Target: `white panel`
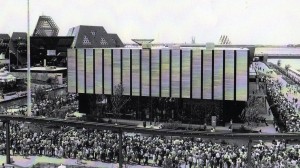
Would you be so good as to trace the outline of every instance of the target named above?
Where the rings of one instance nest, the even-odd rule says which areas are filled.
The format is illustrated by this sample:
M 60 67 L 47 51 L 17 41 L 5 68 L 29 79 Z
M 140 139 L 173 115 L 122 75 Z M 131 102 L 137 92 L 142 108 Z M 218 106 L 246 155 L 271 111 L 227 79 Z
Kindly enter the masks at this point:
M 214 53 L 214 99 L 217 100 L 222 100 L 223 98 L 223 50 L 215 50 Z
M 152 49 L 152 53 L 151 60 L 152 58 L 151 65 L 151 92 L 152 90 L 151 96 L 154 97 L 159 97 L 159 87 L 160 83 L 159 78 L 160 73 L 159 68 L 160 68 L 159 55 L 159 51 L 158 49 L 154 49 L 153 51 Z
M 149 96 L 149 76 L 150 78 L 149 73 L 149 58 L 150 60 L 149 55 L 149 49 L 143 49 L 142 52 L 142 82 L 141 80 L 142 84 L 142 96 Z
M 234 100 L 234 51 L 232 50 L 226 50 L 225 53 L 225 100 Z
M 132 52 L 132 95 L 135 96 L 140 96 L 140 53 L 139 55 L 140 50 L 136 49 L 133 49 Z
M 68 92 L 75 93 L 76 91 L 76 57 L 75 53 L 76 49 L 69 49 L 67 50 L 68 60 L 67 58 L 68 62 Z
M 94 91 L 93 71 L 93 49 L 86 49 L 86 92 L 89 93 L 93 93 Z
M 121 83 L 121 55 L 120 57 L 121 53 L 121 50 L 119 49 L 113 49 L 113 84 L 114 88 L 112 89 L 115 89 L 115 85 L 116 86 Z
M 194 50 L 193 53 L 192 70 L 192 97 L 200 99 L 201 97 L 201 50 Z
M 180 84 L 180 50 L 176 49 L 175 49 L 173 50 L 172 51 L 172 82 L 171 80 L 172 84 L 172 97 L 175 98 L 179 98 L 180 94 L 179 90 Z
M 190 70 L 191 62 L 190 64 L 191 58 L 191 50 L 182 50 L 182 98 L 190 98 L 190 74 L 191 74 Z
M 112 93 L 111 82 L 112 82 L 111 79 L 111 69 L 112 65 L 111 58 L 111 49 L 104 49 L 104 94 L 110 94 Z
M 162 49 L 162 56 L 161 61 L 162 59 L 161 71 L 162 69 L 161 76 L 161 97 L 169 97 L 170 91 L 170 67 L 169 50 L 167 49 Z
M 247 72 L 248 64 L 247 66 L 248 58 L 247 50 L 238 50 L 237 53 L 237 57 L 236 78 L 236 100 L 239 101 L 247 101 L 247 91 L 248 82 L 247 80 L 248 76 Z
M 212 66 L 212 50 L 204 50 L 203 53 L 203 99 L 212 99 Z
M 78 79 L 77 83 L 78 87 L 78 93 L 84 93 L 85 91 L 85 86 L 84 75 L 85 77 L 84 68 L 84 58 L 85 60 L 84 55 L 84 49 L 78 49 L 77 52 L 77 71 Z
M 130 50 L 128 49 L 124 49 L 122 50 L 123 52 L 123 67 L 122 72 L 123 78 L 122 82 L 123 81 L 124 95 L 130 95 Z
M 102 94 L 102 73 L 103 75 L 102 68 L 102 49 L 95 49 L 95 86 L 96 84 L 95 89 L 95 93 L 98 94 Z

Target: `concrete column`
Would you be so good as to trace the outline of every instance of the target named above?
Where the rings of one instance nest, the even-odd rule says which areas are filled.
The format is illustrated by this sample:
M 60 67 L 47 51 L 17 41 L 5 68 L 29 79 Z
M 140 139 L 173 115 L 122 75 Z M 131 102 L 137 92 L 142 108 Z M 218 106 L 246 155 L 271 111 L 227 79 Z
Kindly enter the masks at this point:
M 9 121 L 6 121 L 6 163 L 9 164 L 10 164 L 10 128 Z
M 251 164 L 251 160 L 252 148 L 252 141 L 250 138 L 248 144 L 247 158 L 248 162 L 248 166 L 252 165 Z
M 122 148 L 123 143 L 122 138 L 122 133 L 123 133 L 121 129 L 119 132 L 119 168 L 122 168 L 123 161 Z

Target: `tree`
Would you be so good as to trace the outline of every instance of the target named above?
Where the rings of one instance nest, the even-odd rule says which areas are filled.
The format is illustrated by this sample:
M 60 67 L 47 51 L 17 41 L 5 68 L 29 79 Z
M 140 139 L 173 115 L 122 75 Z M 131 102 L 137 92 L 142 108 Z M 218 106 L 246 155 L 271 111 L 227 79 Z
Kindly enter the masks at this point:
M 281 60 L 278 60 L 277 62 L 277 66 L 279 66 L 280 68 L 281 64 Z
M 35 87 L 34 90 L 34 97 L 35 103 L 37 103 L 38 106 L 42 100 L 44 100 L 45 97 L 47 93 L 42 87 L 38 86 L 39 87 Z
M 114 87 L 114 91 L 112 95 L 111 94 L 111 99 L 112 111 L 114 116 L 116 120 L 117 123 L 117 118 L 120 114 L 120 111 L 125 104 L 131 99 L 129 98 L 127 98 L 123 96 L 124 89 L 122 85 L 123 84 L 119 84 Z
M 246 107 L 241 114 L 240 117 L 243 122 L 248 123 L 251 127 L 255 124 L 250 124 L 252 123 L 256 123 L 260 121 L 262 119 L 259 114 L 263 113 L 265 109 L 264 106 L 264 102 L 261 97 L 254 96 L 250 96 Z
M 287 70 L 287 75 L 289 71 L 289 70 L 291 67 L 291 65 L 290 64 L 286 64 L 285 67 L 286 72 Z

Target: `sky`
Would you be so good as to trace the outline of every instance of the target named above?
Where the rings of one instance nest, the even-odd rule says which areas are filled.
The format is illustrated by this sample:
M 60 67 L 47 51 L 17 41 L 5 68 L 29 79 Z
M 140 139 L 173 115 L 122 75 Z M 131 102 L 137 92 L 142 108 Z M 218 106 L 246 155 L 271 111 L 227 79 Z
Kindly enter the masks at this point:
M 51 16 L 60 29 L 59 35 L 63 36 L 67 35 L 68 29 L 80 25 L 88 25 L 103 26 L 108 33 L 117 33 L 123 42 L 128 43 L 134 38 L 152 38 L 156 40 L 152 43 L 191 43 L 192 37 L 195 37 L 196 43 L 200 43 L 213 42 L 217 44 L 221 35 L 227 35 L 232 44 L 258 44 L 273 45 L 300 44 L 300 0 L 30 0 L 30 5 L 29 9 L 30 17 L 30 34 L 32 34 L 37 22 L 39 16 L 44 15 Z M 23 32 L 27 31 L 27 0 L 0 0 L 0 33 Z

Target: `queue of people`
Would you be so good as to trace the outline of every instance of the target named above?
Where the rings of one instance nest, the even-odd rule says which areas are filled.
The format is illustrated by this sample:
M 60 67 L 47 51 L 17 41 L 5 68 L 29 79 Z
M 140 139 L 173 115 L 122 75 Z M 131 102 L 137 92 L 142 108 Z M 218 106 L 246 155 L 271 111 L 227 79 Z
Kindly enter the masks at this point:
M 273 140 L 272 144 L 271 145 L 267 145 L 262 141 L 261 141 L 257 144 L 253 146 L 252 159 L 254 163 L 254 167 L 260 168 L 261 167 L 274 167 L 278 168 L 291 167 L 296 167 L 300 165 L 300 156 L 299 158 L 300 152 L 300 146 L 299 144 L 293 145 L 288 146 L 290 147 L 285 146 L 287 145 L 285 141 L 279 141 Z
M 170 137 L 152 136 L 125 133 L 123 136 L 122 153 L 123 160 L 125 164 L 130 164 L 145 165 L 161 167 L 188 167 L 192 168 L 201 167 L 211 167 L 238 168 L 247 167 L 247 153 L 248 149 L 243 145 L 236 145 L 223 142 L 218 142 L 215 140 L 206 140 L 199 138 Z M 119 139 L 118 134 L 110 131 L 104 131 L 80 128 L 62 127 L 47 132 L 42 129 L 34 132 L 31 126 L 27 126 L 23 123 L 11 123 L 11 136 L 10 143 L 12 151 L 12 155 L 20 155 L 24 157 L 37 155 L 42 156 L 77 159 L 78 165 L 84 160 L 103 161 L 101 162 L 115 163 L 119 161 Z M 252 147 L 252 155 L 251 160 L 254 167 L 292 167 L 295 165 L 300 165 L 300 145 L 297 144 L 287 147 L 286 141 L 275 141 L 270 145 L 261 141 Z M 5 154 L 5 134 L 4 129 L 0 131 L 0 154 Z
M 47 97 L 39 102 L 33 103 L 33 106 L 32 111 L 34 116 L 57 117 L 58 114 L 57 114 L 59 110 L 63 107 L 66 107 L 67 111 L 71 111 L 79 107 L 78 106 L 77 94 L 73 94 L 67 93 L 66 95 L 62 97 L 57 95 L 55 98 L 51 98 Z
M 267 79 L 266 81 L 267 85 L 267 89 L 268 93 L 271 97 L 273 103 L 276 107 L 275 111 L 278 112 L 279 118 L 283 123 L 284 128 L 281 131 L 279 127 L 274 127 L 279 130 L 277 131 L 283 132 L 287 131 L 288 132 L 300 132 L 300 119 L 299 115 L 296 110 L 298 109 L 296 102 L 297 102 L 294 98 L 294 102 L 289 101 L 283 93 L 281 93 L 281 83 L 278 82 L 280 81 L 275 81 L 271 79 Z
M 277 121 L 273 124 L 275 125 L 275 129 L 279 132 L 300 132 L 300 115 L 298 112 L 298 100 L 295 96 L 291 99 L 287 98 L 291 95 L 297 95 L 297 89 L 295 86 L 288 84 L 284 84 L 276 78 L 272 78 L 268 73 L 269 72 L 265 72 L 266 75 L 261 75 L 261 80 L 266 83 L 267 88 L 267 92 L 270 103 L 270 109 L 272 109 L 274 117 L 278 119 L 276 119 Z M 262 72 L 261 67 L 263 63 L 257 63 L 256 62 L 255 67 L 257 71 Z
M 208 140 L 188 138 L 175 138 L 154 136 L 131 135 L 125 133 L 123 137 L 122 155 L 125 163 L 130 164 L 149 165 L 161 167 L 167 164 L 177 167 L 184 164 L 190 167 L 201 167 L 205 166 L 226 167 L 246 167 L 247 149 L 244 145 L 240 147 L 232 145 L 213 142 Z M 79 161 L 84 160 L 95 160 L 105 162 L 118 162 L 119 158 L 119 151 L 118 134 L 106 131 L 79 129 L 67 127 L 62 127 L 59 129 L 48 132 L 40 131 L 32 131 L 32 129 L 22 123 L 11 124 L 11 138 L 10 142 L 12 151 L 12 155 L 21 155 L 24 157 L 35 155 L 63 158 L 73 158 Z M 5 154 L 5 137 L 4 130 L 0 131 L 1 153 Z

